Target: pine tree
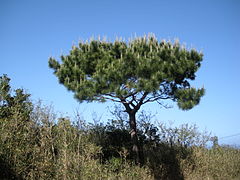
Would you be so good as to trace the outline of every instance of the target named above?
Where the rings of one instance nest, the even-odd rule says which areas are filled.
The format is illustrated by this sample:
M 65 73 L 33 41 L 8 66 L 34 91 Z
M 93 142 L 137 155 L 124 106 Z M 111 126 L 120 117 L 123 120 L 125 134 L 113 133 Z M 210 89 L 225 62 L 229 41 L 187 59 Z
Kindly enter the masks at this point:
M 157 102 L 164 107 L 163 100 L 171 100 L 177 103 L 178 107 L 183 110 L 188 110 L 192 108 L 200 102 L 200 98 L 204 95 L 204 88 L 197 89 L 190 86 L 190 81 L 195 79 L 195 74 L 200 67 L 204 55 L 194 49 L 188 49 L 177 41 L 173 42 L 169 41 L 158 41 L 154 34 L 149 36 L 137 37 L 128 41 L 118 40 L 111 42 L 103 40 L 92 40 L 79 43 L 78 47 L 73 46 L 69 55 L 61 56 L 61 63 L 51 57 L 49 60 L 49 67 L 53 69 L 55 74 L 58 78 L 60 83 L 64 85 L 67 89 L 73 92 L 75 97 L 79 102 L 88 101 L 97 101 L 104 102 L 108 100 L 116 102 L 122 103 L 129 116 L 130 133 L 133 144 L 133 150 L 136 155 L 136 161 L 140 162 L 142 158 L 138 141 L 136 123 L 136 114 L 139 110 L 141 106 L 149 102 Z

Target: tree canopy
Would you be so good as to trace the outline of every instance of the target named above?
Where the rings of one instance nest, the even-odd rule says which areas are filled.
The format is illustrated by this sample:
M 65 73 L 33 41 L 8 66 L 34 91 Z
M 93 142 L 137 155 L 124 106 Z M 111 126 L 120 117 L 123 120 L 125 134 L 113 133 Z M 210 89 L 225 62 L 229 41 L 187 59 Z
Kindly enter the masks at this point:
M 154 35 L 138 37 L 128 41 L 118 40 L 111 42 L 103 40 L 92 40 L 84 42 L 80 42 L 77 46 L 73 46 L 68 55 L 61 55 L 61 63 L 52 57 L 49 60 L 49 66 L 53 69 L 55 74 L 58 78 L 60 83 L 64 85 L 67 89 L 73 92 L 76 99 L 80 101 L 97 101 L 104 102 L 107 100 L 123 103 L 127 111 L 133 110 L 137 111 L 143 104 L 156 101 L 162 104 L 162 100 L 170 99 L 176 102 L 180 109 L 187 110 L 192 108 L 200 102 L 200 98 L 204 95 L 204 88 L 197 89 L 190 86 L 190 81 L 195 79 L 195 74 L 200 67 L 203 58 L 203 54 L 194 49 L 188 49 L 177 41 L 173 42 L 169 41 L 158 41 Z

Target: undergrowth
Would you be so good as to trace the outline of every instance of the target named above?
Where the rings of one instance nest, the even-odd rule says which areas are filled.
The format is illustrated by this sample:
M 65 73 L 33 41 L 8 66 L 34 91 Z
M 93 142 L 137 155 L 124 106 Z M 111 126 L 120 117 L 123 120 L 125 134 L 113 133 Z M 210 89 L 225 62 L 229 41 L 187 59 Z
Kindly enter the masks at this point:
M 135 164 L 131 148 L 132 146 L 129 133 L 129 128 L 123 112 L 116 107 L 113 112 L 114 118 L 105 124 L 97 122 L 92 124 L 87 123 L 77 116 L 74 120 L 66 117 L 60 117 L 53 112 L 52 108 L 48 106 L 44 106 L 41 102 L 33 103 L 29 99 L 30 95 L 25 93 L 22 89 L 12 90 L 9 84 L 10 79 L 3 75 L 0 80 L 0 179 L 27 179 L 37 179 L 89 180 L 113 180 L 117 179 L 122 180 L 138 180 L 164 179 L 168 180 L 194 179 L 198 180 L 205 179 L 240 179 L 240 149 L 227 146 L 220 146 L 216 144 L 212 147 L 205 146 L 211 139 L 210 134 L 205 132 L 200 132 L 196 125 L 184 124 L 178 127 L 174 127 L 159 123 L 152 124 L 151 116 L 143 112 L 139 116 L 139 128 L 138 135 L 144 156 L 144 160 L 142 165 Z

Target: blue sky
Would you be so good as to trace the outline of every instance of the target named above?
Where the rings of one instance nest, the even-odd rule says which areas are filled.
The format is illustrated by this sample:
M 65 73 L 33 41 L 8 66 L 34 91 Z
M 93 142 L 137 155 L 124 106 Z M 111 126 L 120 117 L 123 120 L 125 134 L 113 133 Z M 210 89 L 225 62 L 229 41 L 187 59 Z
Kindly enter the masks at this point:
M 136 34 L 140 36 L 152 32 L 160 39 L 173 39 L 177 38 L 188 46 L 203 51 L 204 59 L 201 67 L 193 84 L 198 87 L 205 86 L 206 94 L 202 99 L 200 105 L 189 111 L 181 111 L 176 107 L 167 110 L 154 103 L 143 106 L 141 110 L 150 111 L 156 115 L 155 119 L 166 122 L 173 121 L 177 124 L 188 123 L 196 123 L 202 130 L 206 128 L 215 135 L 222 137 L 240 133 L 240 62 L 240 1 L 236 0 L 162 0 L 129 0 L 116 1 L 112 0 L 90 0 L 86 1 L 80 0 L 54 0 L 50 1 L 44 0 L 0 0 L 0 75 L 5 73 L 12 79 L 11 83 L 14 88 L 23 88 L 32 94 L 32 100 L 42 99 L 44 103 L 48 104 L 52 103 L 56 110 L 71 116 L 77 107 L 85 120 L 91 121 L 94 111 L 102 120 L 112 117 L 107 109 L 113 105 L 112 103 L 98 104 L 100 103 L 80 104 L 73 98 L 73 94 L 69 92 L 61 85 L 48 67 L 48 59 L 51 55 L 57 58 L 62 54 L 67 54 L 73 44 L 81 40 L 85 40 L 93 36 L 106 36 L 113 41 L 117 35 L 127 38 Z M 229 138 L 222 139 L 220 143 L 240 144 L 240 135 Z

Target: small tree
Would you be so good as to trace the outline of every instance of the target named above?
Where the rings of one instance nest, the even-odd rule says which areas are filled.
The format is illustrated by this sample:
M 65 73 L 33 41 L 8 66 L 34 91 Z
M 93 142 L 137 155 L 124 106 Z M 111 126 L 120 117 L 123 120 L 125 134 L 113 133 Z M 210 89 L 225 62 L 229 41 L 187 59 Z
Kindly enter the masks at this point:
M 96 101 L 104 102 L 107 100 L 122 103 L 129 116 L 129 124 L 131 129 L 130 133 L 133 144 L 133 150 L 136 154 L 137 162 L 140 162 L 141 158 L 140 156 L 136 125 L 136 114 L 141 106 L 149 102 L 157 102 L 163 106 L 163 100 L 171 100 L 175 101 L 180 109 L 185 110 L 191 109 L 200 102 L 200 98 L 204 95 L 204 88 L 196 89 L 190 86 L 189 80 L 195 80 L 195 74 L 200 67 L 203 55 L 195 50 L 181 46 L 178 41 L 173 42 L 159 41 L 152 35 L 147 36 L 139 37 L 128 41 L 118 40 L 112 42 L 108 42 L 104 40 L 92 40 L 85 42 L 80 42 L 78 47 L 73 46 L 69 55 L 61 56 L 62 63 L 60 63 L 52 57 L 49 60 L 49 67 L 53 69 L 55 74 L 58 78 L 60 83 L 64 85 L 69 90 L 73 92 L 76 99 L 80 102 L 87 101 L 87 102 Z
M 33 107 L 33 103 L 29 100 L 30 94 L 25 93 L 23 89 L 17 89 L 13 90 L 10 85 L 10 78 L 6 75 L 2 75 L 0 78 L 0 142 L 0 179 L 23 179 L 33 166 L 33 145 L 36 139 L 33 127 L 34 127 L 34 123 L 31 119 L 31 115 Z

